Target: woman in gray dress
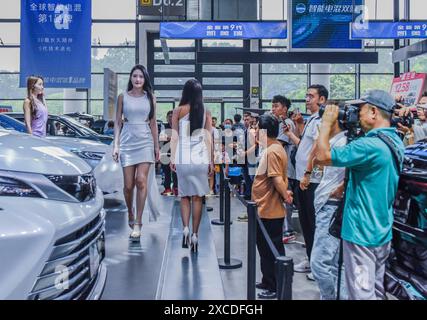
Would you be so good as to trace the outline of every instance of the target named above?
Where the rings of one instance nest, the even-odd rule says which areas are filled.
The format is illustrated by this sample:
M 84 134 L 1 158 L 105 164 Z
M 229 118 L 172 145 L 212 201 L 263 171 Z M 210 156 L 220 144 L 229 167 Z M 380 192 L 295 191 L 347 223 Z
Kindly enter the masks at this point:
M 119 95 L 117 103 L 116 119 L 114 129 L 114 137 L 113 158 L 116 162 L 120 161 L 123 168 L 124 182 L 124 196 L 128 211 L 129 225 L 133 230 L 130 236 L 132 240 L 139 240 L 141 235 L 142 217 L 147 196 L 147 181 L 149 173 L 150 165 L 159 160 L 158 130 L 156 120 L 155 99 L 152 92 L 152 88 L 149 77 L 145 67 L 141 65 L 135 65 L 131 71 L 127 89 L 127 91 Z M 135 185 L 137 190 L 136 203 L 136 217 L 133 207 L 133 197 Z
M 184 87 L 179 107 L 174 110 L 172 121 L 171 158 L 171 166 L 172 170 L 176 171 L 178 179 L 178 194 L 181 198 L 181 214 L 183 226 L 183 237 L 182 246 L 186 249 L 190 243 L 193 252 L 197 252 L 198 248 L 198 231 L 201 219 L 202 207 L 202 199 L 210 190 L 208 182 L 208 176 L 213 174 L 214 170 L 213 164 L 212 139 L 211 132 L 212 124 L 211 113 L 205 109 L 203 102 L 202 87 L 199 81 L 192 79 L 187 81 Z M 192 235 L 190 240 L 189 233 L 189 226 L 191 207 L 192 202 Z

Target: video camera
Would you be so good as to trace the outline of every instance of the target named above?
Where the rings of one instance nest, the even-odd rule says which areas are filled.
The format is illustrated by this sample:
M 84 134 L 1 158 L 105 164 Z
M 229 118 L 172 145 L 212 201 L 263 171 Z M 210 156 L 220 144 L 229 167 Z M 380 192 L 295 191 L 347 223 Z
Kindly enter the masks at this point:
M 332 104 L 336 104 L 339 106 L 339 110 L 338 119 L 341 129 L 345 130 L 349 130 L 357 131 L 358 128 L 360 128 L 359 119 L 359 112 L 360 106 L 348 105 L 341 103 L 335 103 L 331 102 Z M 411 128 L 414 123 L 414 118 L 410 114 L 402 116 L 398 116 L 394 112 L 390 120 L 391 126 L 398 127 L 399 122 L 403 126 Z M 322 117 L 326 107 L 325 105 L 321 105 L 319 111 L 319 116 Z M 397 105 L 395 110 L 399 109 Z
M 359 126 L 359 108 L 358 106 L 350 105 L 346 105 L 342 103 L 338 103 L 330 102 L 333 104 L 337 104 L 339 107 L 339 111 L 338 116 L 339 126 L 344 130 L 355 130 L 360 127 Z M 321 105 L 319 111 L 319 116 L 322 117 L 325 111 L 326 106 L 325 105 Z

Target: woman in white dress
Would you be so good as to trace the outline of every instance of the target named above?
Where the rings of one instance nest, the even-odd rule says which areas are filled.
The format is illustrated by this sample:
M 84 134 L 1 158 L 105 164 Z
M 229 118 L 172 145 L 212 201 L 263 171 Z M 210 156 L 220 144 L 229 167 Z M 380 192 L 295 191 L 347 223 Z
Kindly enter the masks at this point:
M 116 119 L 114 129 L 114 137 L 113 158 L 116 162 L 120 161 L 123 168 L 124 184 L 124 196 L 128 211 L 129 225 L 133 230 L 130 236 L 132 240 L 139 240 L 141 235 L 142 217 L 147 196 L 149 171 L 152 164 L 159 160 L 159 155 L 158 132 L 156 118 L 155 101 L 149 77 L 145 67 L 141 65 L 135 65 L 131 71 L 127 91 L 119 95 L 117 103 Z M 133 207 L 133 198 L 135 186 L 137 190 L 136 203 L 136 217 Z
M 211 113 L 205 109 L 203 102 L 202 87 L 199 81 L 192 79 L 187 81 L 184 87 L 179 107 L 174 110 L 172 120 L 171 159 L 171 166 L 172 170 L 176 171 L 178 179 L 178 194 L 181 198 L 181 214 L 183 226 L 183 240 L 182 245 L 185 249 L 191 243 L 191 250 L 196 253 L 198 249 L 198 232 L 201 219 L 202 209 L 202 199 L 210 190 L 208 182 L 208 177 L 214 173 L 211 130 L 212 124 Z M 192 212 L 192 235 L 190 240 L 189 222 L 191 210 Z

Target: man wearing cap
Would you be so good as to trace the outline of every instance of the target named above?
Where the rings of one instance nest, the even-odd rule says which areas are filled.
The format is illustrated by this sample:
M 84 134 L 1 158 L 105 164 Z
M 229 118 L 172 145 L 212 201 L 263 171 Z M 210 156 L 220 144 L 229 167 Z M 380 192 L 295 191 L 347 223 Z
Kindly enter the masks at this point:
M 400 167 L 398 168 L 391 150 L 377 135 L 383 133 L 394 146 L 394 150 L 403 158 L 404 152 L 404 146 L 394 128 L 390 128 L 390 121 L 394 108 L 394 100 L 387 92 L 380 90 L 370 90 L 362 99 L 346 102 L 359 107 L 360 126 L 366 135 L 343 147 L 335 147 L 331 150 L 329 142 L 331 130 L 338 117 L 339 106 L 328 105 L 323 116 L 317 146 L 317 159 L 326 165 L 349 168 L 349 180 L 346 191 L 346 202 L 344 208 L 342 230 L 341 234 L 343 241 L 343 256 L 345 268 L 345 277 L 349 299 L 356 300 L 366 300 L 385 299 L 383 281 L 384 281 L 385 263 L 390 251 L 390 242 L 392 238 L 393 210 L 393 203 L 397 191 Z

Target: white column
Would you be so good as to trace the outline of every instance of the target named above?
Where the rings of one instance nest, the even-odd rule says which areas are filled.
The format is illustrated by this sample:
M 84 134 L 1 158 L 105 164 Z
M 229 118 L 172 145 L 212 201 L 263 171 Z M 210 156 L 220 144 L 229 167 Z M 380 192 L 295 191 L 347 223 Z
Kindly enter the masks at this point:
M 150 32 L 159 32 L 160 30 L 160 24 L 158 23 L 144 23 L 142 22 L 138 25 L 140 26 L 139 33 L 139 62 L 146 67 L 147 67 L 147 54 L 148 56 L 147 47 L 147 33 Z

